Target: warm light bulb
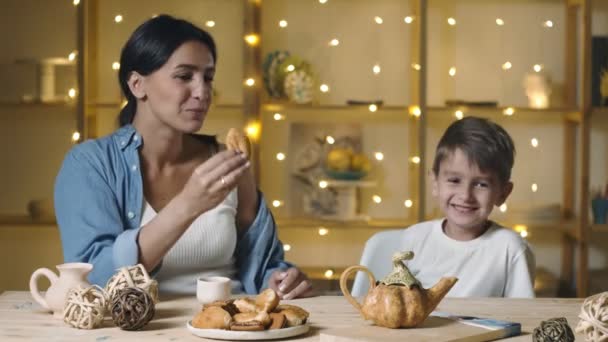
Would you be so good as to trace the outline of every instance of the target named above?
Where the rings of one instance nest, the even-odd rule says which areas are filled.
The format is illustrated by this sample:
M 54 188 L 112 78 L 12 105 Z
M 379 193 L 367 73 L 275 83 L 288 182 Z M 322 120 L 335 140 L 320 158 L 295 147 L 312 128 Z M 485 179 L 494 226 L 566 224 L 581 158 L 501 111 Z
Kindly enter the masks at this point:
M 71 98 L 75 98 L 76 96 L 76 89 L 72 88 L 70 88 L 68 92 L 68 96 Z
M 544 27 L 548 28 L 552 28 L 554 25 L 552 21 L 550 20 L 546 20 L 543 24 Z
M 416 117 L 420 117 L 421 115 L 421 110 L 419 106 L 410 106 L 409 109 L 410 114 Z
M 413 201 L 409 199 L 408 199 L 404 201 L 404 206 L 407 208 L 411 208 L 413 205 Z
M 283 246 L 283 250 L 286 252 L 291 250 L 291 245 L 287 244 L 284 244 Z
M 451 67 L 449 70 L 449 75 L 453 77 L 456 75 L 456 69 L 455 67 Z
M 538 139 L 534 138 L 532 138 L 531 141 L 531 145 L 536 148 L 536 146 L 537 148 L 539 144 Z
M 375 65 L 374 65 L 372 69 L 373 73 L 377 75 L 378 74 L 381 72 L 381 67 L 377 64 Z
M 421 65 L 416 63 L 414 63 L 411 65 L 414 70 L 419 71 L 421 70 Z
M 324 236 L 328 234 L 329 232 L 329 230 L 327 228 L 321 227 L 318 229 L 318 233 L 320 236 Z
M 324 276 L 329 279 L 330 277 L 331 279 L 334 274 L 334 271 L 331 269 L 329 269 L 324 272 Z
M 537 192 L 538 190 L 538 185 L 535 183 L 534 182 L 531 186 L 531 190 L 534 192 Z
M 327 188 L 328 184 L 328 182 L 324 180 L 321 180 L 318 184 L 320 188 L 324 189 Z
M 115 22 L 118 23 L 122 22 L 123 20 L 123 16 L 119 14 L 120 15 L 116 15 L 114 19 Z
M 279 27 L 284 28 L 288 26 L 288 22 L 285 20 L 280 20 L 279 23 Z
M 212 28 L 213 27 L 216 25 L 215 21 L 211 20 L 207 20 L 209 21 L 206 21 L 205 25 L 208 27 Z
M 447 19 L 448 24 L 452 26 L 456 25 L 456 20 L 453 18 L 451 17 Z
M 533 66 L 533 70 L 536 72 L 540 72 L 542 69 L 542 65 L 538 64 L 536 64 Z
M 275 121 L 283 120 L 285 118 L 282 114 L 278 113 L 274 113 L 273 117 Z
M 74 61 L 77 55 L 77 51 L 75 51 L 71 52 L 68 56 L 68 60 L 70 61 Z
M 285 70 L 288 72 L 291 72 L 295 70 L 295 66 L 292 64 L 291 64 L 287 66 Z
M 526 238 L 528 236 L 528 232 L 527 230 L 523 230 L 520 232 L 520 236 L 523 238 Z
M 75 133 L 74 131 L 71 138 L 73 142 L 75 142 L 79 141 L 81 136 L 79 132 L 75 131 Z
M 327 0 L 319 0 L 319 3 L 323 4 L 327 3 Z
M 377 16 L 376 17 L 375 15 L 374 20 L 377 24 L 381 24 L 383 23 L 383 19 L 381 17 Z
M 329 86 L 325 84 L 321 84 L 320 89 L 321 92 L 325 93 L 329 91 Z
M 273 200 L 272 204 L 273 206 L 273 207 L 277 208 L 281 206 L 282 204 L 283 203 L 279 200 Z
M 249 44 L 250 46 L 254 46 L 258 44 L 259 40 L 259 36 L 255 34 L 249 34 L 244 37 L 244 38 L 248 45 Z
M 80 4 L 80 0 L 73 0 L 73 5 L 76 6 Z
M 120 63 L 118 62 L 113 62 L 112 65 L 112 69 L 115 70 L 119 70 L 120 68 Z
M 512 68 L 512 63 L 508 61 L 506 62 L 502 65 L 502 69 L 504 70 L 508 70 Z
M 503 110 L 503 114 L 507 116 L 511 116 L 515 113 L 515 109 L 512 107 L 508 107 Z
M 421 160 L 419 156 L 414 156 L 410 158 L 410 161 L 415 164 L 419 164 Z
M 412 16 L 407 16 L 404 18 L 404 22 L 408 24 L 411 24 L 413 21 L 414 20 Z
M 327 136 L 326 138 L 326 142 L 331 145 L 333 145 L 335 143 L 335 139 L 331 136 Z
M 499 208 L 500 211 L 504 213 L 507 212 L 508 207 L 506 203 L 503 203 Z
M 378 204 L 382 202 L 382 198 L 381 197 L 377 195 L 373 195 L 372 198 L 374 202 Z
M 370 112 L 376 112 L 378 108 L 376 104 L 370 104 L 368 108 Z
M 384 154 L 381 152 L 375 152 L 375 154 L 374 155 L 376 160 L 381 161 L 384 159 Z
M 276 158 L 277 160 L 282 161 L 284 160 L 286 156 L 285 155 L 284 153 L 279 152 L 278 154 L 277 152 Z
M 250 139 L 250 140 L 257 141 L 259 137 L 260 131 L 260 124 L 257 122 L 251 122 L 246 126 L 245 130 L 246 134 Z
M 340 43 L 338 39 L 334 38 L 335 39 L 332 39 L 329 43 L 330 46 L 338 46 Z
M 499 18 L 496 19 L 496 24 L 499 26 L 503 26 L 505 23 L 503 19 Z
M 462 110 L 456 110 L 454 114 L 457 119 L 459 120 L 463 118 L 464 114 Z
M 523 237 L 529 236 L 528 235 L 528 227 L 524 225 L 518 224 L 519 225 L 515 225 L 513 229 Z
M 245 81 L 245 85 L 249 86 L 250 87 L 254 85 L 255 84 L 255 80 L 253 78 L 249 78 Z

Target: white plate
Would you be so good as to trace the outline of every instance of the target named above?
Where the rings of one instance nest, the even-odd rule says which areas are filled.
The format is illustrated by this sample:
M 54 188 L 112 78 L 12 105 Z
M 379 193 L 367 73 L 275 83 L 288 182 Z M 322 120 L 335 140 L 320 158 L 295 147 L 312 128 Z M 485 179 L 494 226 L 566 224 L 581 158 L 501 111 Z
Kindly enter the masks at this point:
M 300 335 L 308 332 L 310 328 L 308 324 L 292 327 L 279 329 L 260 331 L 236 331 L 216 329 L 204 329 L 196 328 L 191 325 L 191 321 L 187 321 L 187 329 L 194 335 L 205 338 L 223 340 L 265 340 L 280 339 Z

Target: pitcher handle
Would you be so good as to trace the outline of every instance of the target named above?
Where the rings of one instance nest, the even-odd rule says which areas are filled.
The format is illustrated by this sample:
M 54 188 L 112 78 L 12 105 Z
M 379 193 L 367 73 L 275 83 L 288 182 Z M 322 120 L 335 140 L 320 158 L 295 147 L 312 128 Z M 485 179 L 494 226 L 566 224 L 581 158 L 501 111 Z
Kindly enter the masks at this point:
M 38 285 L 37 281 L 42 275 L 48 278 L 51 284 L 51 286 L 58 280 L 58 276 L 53 272 L 47 268 L 42 268 L 35 270 L 30 279 L 29 288 L 30 286 L 30 292 L 34 300 L 40 304 L 44 309 L 51 310 L 47 302 L 41 295 L 38 289 Z
M 347 284 L 348 276 L 352 273 L 358 271 L 362 271 L 367 274 L 368 278 L 370 282 L 370 286 L 367 295 L 371 292 L 376 285 L 376 281 L 374 276 L 367 267 L 360 265 L 356 265 L 348 268 L 343 272 L 340 278 L 340 288 L 346 298 L 358 311 L 362 313 L 362 306 L 351 294 L 348 288 Z

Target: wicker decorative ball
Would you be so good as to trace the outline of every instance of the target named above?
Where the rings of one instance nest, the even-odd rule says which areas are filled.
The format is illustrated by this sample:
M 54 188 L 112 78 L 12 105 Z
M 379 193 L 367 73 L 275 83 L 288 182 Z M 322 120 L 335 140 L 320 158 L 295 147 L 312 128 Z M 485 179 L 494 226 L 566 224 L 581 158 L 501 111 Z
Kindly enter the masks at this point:
M 155 305 L 151 296 L 143 289 L 136 287 L 128 287 L 118 291 L 112 300 L 111 309 L 112 319 L 117 326 L 124 330 L 139 330 L 145 326 L 153 318 L 155 311 Z
M 113 298 L 119 290 L 129 287 L 137 287 L 146 291 L 153 299 L 154 303 L 158 303 L 158 285 L 157 281 L 151 278 L 141 263 L 134 266 L 120 268 L 108 281 L 105 287 L 105 291 L 107 292 L 109 303 L 113 302 Z
M 541 322 L 540 326 L 534 329 L 533 334 L 533 342 L 575 342 L 574 335 L 565 317 L 561 317 L 557 318 L 554 318 Z
M 575 330 L 578 333 L 584 333 L 586 341 L 603 342 L 608 342 L 608 292 L 603 292 L 587 298 L 583 303 L 581 308 L 581 312 L 579 315 L 580 320 Z
M 64 321 L 71 326 L 80 329 L 93 329 L 98 327 L 102 324 L 104 317 L 106 305 L 105 291 L 98 286 L 94 285 L 89 287 L 80 287 L 74 288 L 69 291 L 63 313 Z

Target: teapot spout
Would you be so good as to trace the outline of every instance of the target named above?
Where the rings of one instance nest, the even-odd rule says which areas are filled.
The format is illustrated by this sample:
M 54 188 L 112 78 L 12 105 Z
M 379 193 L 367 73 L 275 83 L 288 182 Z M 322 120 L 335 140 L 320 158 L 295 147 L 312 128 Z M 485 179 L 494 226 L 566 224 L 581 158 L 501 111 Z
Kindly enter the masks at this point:
M 454 277 L 442 277 L 439 282 L 432 287 L 427 290 L 427 313 L 429 314 L 436 308 L 439 303 L 449 291 L 458 280 L 458 278 Z

